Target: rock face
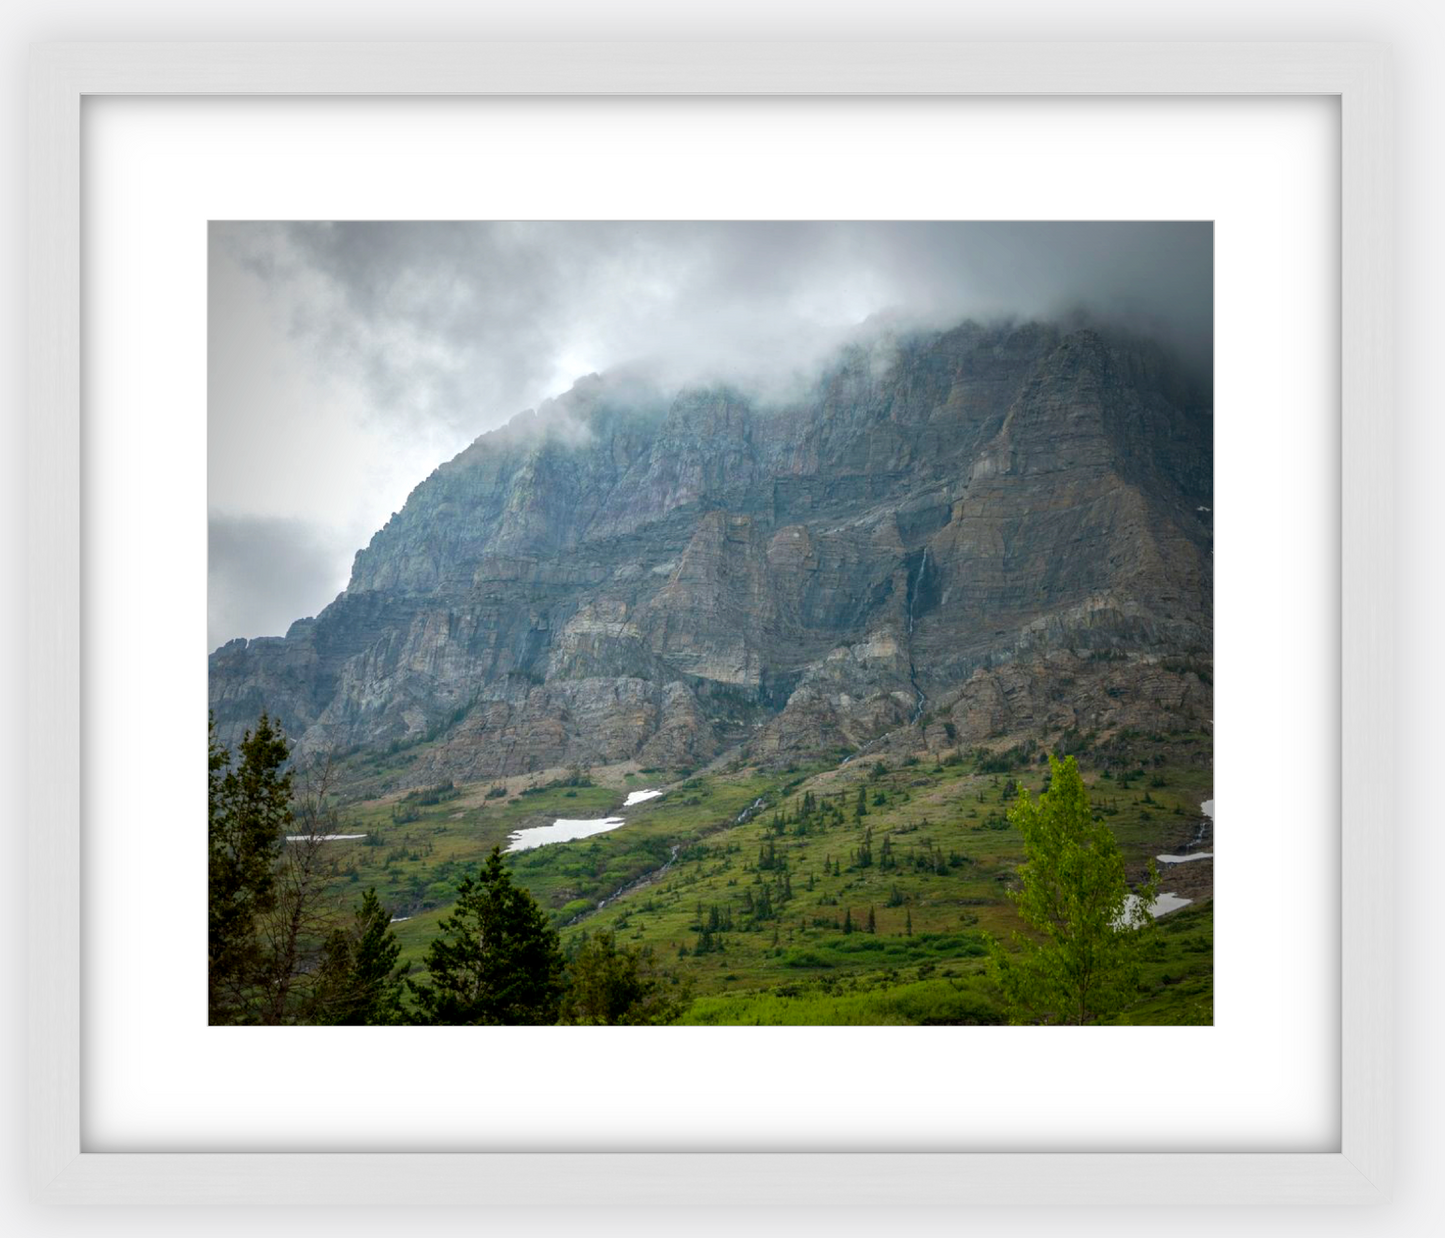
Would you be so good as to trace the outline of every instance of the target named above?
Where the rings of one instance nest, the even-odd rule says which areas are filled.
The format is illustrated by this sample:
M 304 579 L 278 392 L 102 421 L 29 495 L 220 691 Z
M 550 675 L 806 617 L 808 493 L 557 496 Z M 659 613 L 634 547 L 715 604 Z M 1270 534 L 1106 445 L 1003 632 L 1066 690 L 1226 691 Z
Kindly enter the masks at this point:
M 943 333 L 875 334 L 843 351 L 803 396 L 763 405 L 726 386 L 666 393 L 625 377 L 588 377 L 564 396 L 482 437 L 427 478 L 356 559 L 348 588 L 316 618 L 297 621 L 284 638 L 232 642 L 210 655 L 210 691 L 222 738 L 232 742 L 265 706 L 305 751 L 431 742 L 407 778 L 478 778 L 566 764 L 636 759 L 655 766 L 691 767 L 742 741 L 763 761 L 858 746 L 912 722 L 919 743 L 947 718 L 959 743 L 1030 727 L 1200 724 L 1211 712 L 1212 586 L 1212 409 L 1174 361 L 1152 342 L 1042 324 L 990 328 L 968 323 Z

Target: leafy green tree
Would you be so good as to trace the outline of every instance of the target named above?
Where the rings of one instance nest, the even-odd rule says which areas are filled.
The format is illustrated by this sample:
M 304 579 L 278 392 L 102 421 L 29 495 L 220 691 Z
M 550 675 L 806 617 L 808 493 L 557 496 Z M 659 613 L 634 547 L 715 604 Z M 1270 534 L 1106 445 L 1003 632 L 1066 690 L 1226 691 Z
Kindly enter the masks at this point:
M 444 1025 L 549 1024 L 557 1022 L 562 991 L 563 960 L 557 933 L 528 891 L 514 884 L 501 859 L 500 848 L 494 848 L 476 877 L 462 880 L 453 914 L 439 921 L 439 935 L 430 942 L 425 959 L 427 982 L 406 981 L 417 1002 L 419 1022 Z
M 396 966 L 401 947 L 390 927 L 390 911 L 381 904 L 373 887 L 365 893 L 348 926 L 336 926 L 327 937 L 318 971 L 315 1022 L 336 1025 L 388 1025 L 402 1022 L 401 994 L 402 982 Z
M 1022 786 L 1008 817 L 1023 836 L 1026 860 L 1019 870 L 1022 888 L 1009 894 L 1033 934 L 1014 936 L 1015 954 L 993 946 L 993 969 L 1008 1003 L 1012 1022 L 1087 1024 L 1114 1016 L 1139 997 L 1139 952 L 1152 920 L 1148 911 L 1158 894 L 1158 877 L 1151 861 L 1149 880 L 1131 896 L 1126 880 L 1124 863 L 1111 830 L 1093 818 L 1089 797 L 1072 755 L 1061 762 L 1050 756 L 1050 785 L 1035 802 Z
M 287 828 L 292 823 L 290 771 L 283 771 L 290 749 L 279 726 L 263 712 L 254 730 L 245 733 L 238 748 L 238 760 L 216 740 L 214 715 L 210 718 L 208 764 L 209 794 L 208 830 L 209 910 L 208 953 L 208 1005 L 211 1024 L 247 1021 L 251 995 L 264 962 L 256 921 L 275 907 L 275 873 Z
M 634 950 L 617 946 L 613 932 L 605 930 L 583 938 L 566 963 L 566 988 L 561 1001 L 560 1022 L 571 1024 L 617 1025 L 664 1024 L 674 1022 L 691 1002 L 690 986 L 673 973 L 659 966 L 650 947 Z

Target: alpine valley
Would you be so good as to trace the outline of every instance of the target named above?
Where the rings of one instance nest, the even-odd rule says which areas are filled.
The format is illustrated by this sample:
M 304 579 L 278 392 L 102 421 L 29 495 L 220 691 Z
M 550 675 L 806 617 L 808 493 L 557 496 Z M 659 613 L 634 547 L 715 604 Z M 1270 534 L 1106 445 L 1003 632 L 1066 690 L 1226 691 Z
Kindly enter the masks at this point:
M 1212 394 L 1207 382 L 1156 339 L 1093 323 L 967 321 L 942 331 L 872 324 L 786 395 L 759 393 L 740 380 L 669 387 L 637 371 L 598 374 L 480 438 L 428 476 L 355 559 L 347 589 L 314 618 L 297 619 L 284 636 L 231 641 L 209 655 L 210 702 L 220 741 L 233 746 L 264 710 L 283 725 L 297 765 L 327 756 L 337 768 L 348 840 L 334 841 L 339 889 L 374 886 L 393 913 L 405 960 L 415 960 L 462 878 L 496 845 L 565 937 L 605 927 L 687 971 L 696 995 L 689 1022 L 991 1022 L 1000 1017 L 982 977 L 985 940 L 1020 927 L 1006 894 L 1023 850 L 1004 814 L 1019 786 L 1036 792 L 1050 775 L 1044 753 L 1072 753 L 1137 882 L 1154 855 L 1171 855 L 1161 887 L 1180 901 L 1159 909 L 1161 938 L 1135 1022 L 1211 1021 L 1212 999 L 1212 819 L 1200 805 L 1212 796 Z M 574 841 L 520 848 L 521 831 L 574 818 L 623 823 Z

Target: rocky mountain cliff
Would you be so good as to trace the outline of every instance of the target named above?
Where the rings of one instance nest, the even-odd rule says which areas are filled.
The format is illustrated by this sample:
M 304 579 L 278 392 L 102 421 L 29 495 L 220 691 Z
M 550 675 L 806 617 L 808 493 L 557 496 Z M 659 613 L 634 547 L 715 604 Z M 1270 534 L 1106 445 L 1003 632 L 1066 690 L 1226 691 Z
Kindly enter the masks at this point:
M 297 621 L 284 637 L 231 642 L 210 655 L 210 696 L 222 738 L 233 742 L 264 706 L 307 752 L 432 741 L 407 780 L 471 779 L 556 766 L 636 759 L 646 766 L 692 767 L 740 743 L 765 763 L 892 740 L 938 746 L 1027 731 L 1203 724 L 1211 712 L 1212 586 L 1212 414 L 1207 393 L 1156 343 L 1082 327 L 964 324 L 946 332 L 874 333 L 843 350 L 802 396 L 765 402 L 723 385 L 666 393 L 632 376 L 595 376 L 477 441 L 426 479 L 356 558 L 348 588 L 316 618 Z

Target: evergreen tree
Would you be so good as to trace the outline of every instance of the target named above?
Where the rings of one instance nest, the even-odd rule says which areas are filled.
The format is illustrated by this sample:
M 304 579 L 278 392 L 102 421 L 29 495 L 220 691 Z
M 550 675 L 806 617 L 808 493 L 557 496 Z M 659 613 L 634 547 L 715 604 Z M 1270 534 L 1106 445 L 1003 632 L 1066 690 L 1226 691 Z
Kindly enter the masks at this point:
M 851 909 L 846 909 L 842 930 L 844 934 L 850 934 L 854 931 L 851 916 Z
M 913 928 L 911 920 L 911 909 L 906 909 L 905 930 L 905 935 L 911 937 L 913 934 Z
M 1111 830 L 1093 818 L 1089 797 L 1072 756 L 1061 762 L 1050 756 L 1050 785 L 1035 802 L 1022 786 L 1008 817 L 1023 835 L 1026 860 L 1019 870 L 1023 888 L 1010 894 L 1024 920 L 1036 931 L 1032 936 L 1014 935 L 1015 954 L 994 945 L 992 967 L 1008 1002 L 1012 1021 L 1084 1024 L 1108 1018 L 1128 1007 L 1139 995 L 1138 961 L 1141 944 L 1152 922 L 1148 910 L 1157 896 L 1158 880 L 1151 860 L 1149 881 L 1131 896 L 1122 858 Z
M 369 889 L 356 909 L 350 925 L 333 929 L 325 944 L 317 985 L 316 1022 L 337 1025 L 382 1025 L 402 1022 L 401 998 L 402 982 L 396 970 L 400 947 L 390 926 L 390 913 L 380 902 L 374 889 Z
M 866 932 L 872 934 L 876 934 L 876 921 L 874 908 L 871 904 L 869 908 L 866 928 Z
M 501 859 L 500 848 L 494 848 L 477 876 L 463 879 L 453 913 L 439 921 L 439 934 L 430 944 L 426 953 L 427 983 L 408 982 L 424 1023 L 452 1025 L 512 1024 L 551 1024 L 559 1014 L 563 964 L 558 935 L 528 891 L 514 884 Z
M 282 770 L 290 751 L 281 729 L 263 712 L 254 730 L 245 733 L 238 749 L 238 761 L 233 767 L 231 754 L 216 740 L 214 716 L 210 719 L 208 763 L 209 792 L 208 857 L 209 881 L 208 986 L 209 1019 L 212 1024 L 249 1021 L 254 987 L 258 984 L 263 960 L 257 920 L 275 907 L 275 868 L 291 821 L 291 772 Z
M 582 939 L 567 960 L 566 985 L 560 1008 L 561 1022 L 571 1024 L 614 1025 L 664 1024 L 674 1022 L 690 1002 L 690 985 L 657 964 L 650 946 L 637 951 L 617 946 L 613 932 L 604 930 Z

